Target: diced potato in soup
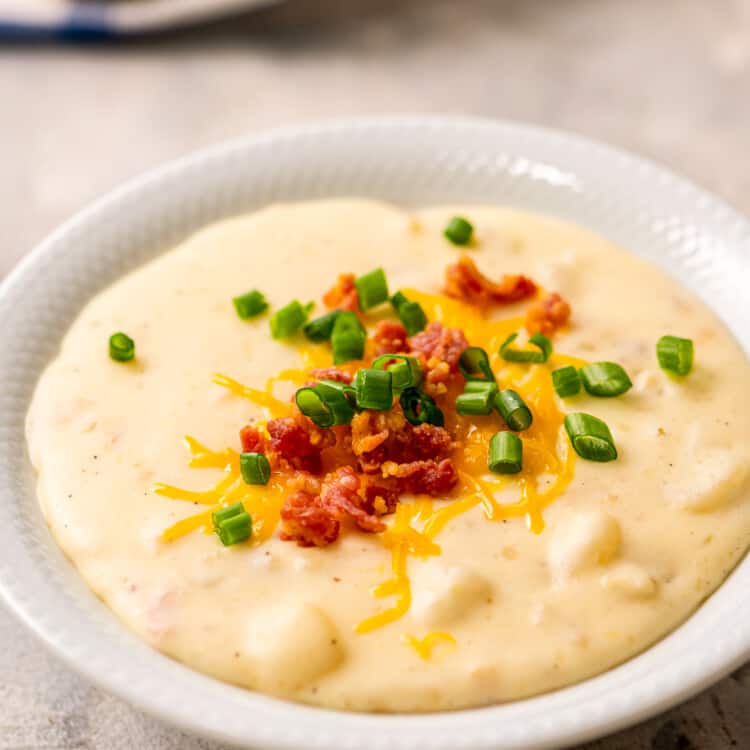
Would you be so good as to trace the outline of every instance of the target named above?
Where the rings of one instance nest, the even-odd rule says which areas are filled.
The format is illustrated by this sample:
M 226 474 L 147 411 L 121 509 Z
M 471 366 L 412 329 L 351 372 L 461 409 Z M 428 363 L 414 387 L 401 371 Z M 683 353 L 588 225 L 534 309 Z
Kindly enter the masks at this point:
M 499 207 L 440 207 L 410 213 L 378 202 L 344 199 L 274 206 L 212 226 L 117 282 L 85 306 L 38 385 L 27 422 L 29 451 L 38 475 L 38 497 L 55 538 L 94 591 L 142 638 L 166 654 L 219 679 L 272 695 L 332 708 L 392 712 L 434 711 L 514 700 L 583 680 L 630 658 L 674 629 L 719 585 L 750 544 L 750 367 L 741 349 L 707 307 L 669 277 L 588 230 L 555 219 Z M 593 362 L 617 363 L 627 372 L 616 397 L 556 396 L 551 371 L 567 365 L 576 391 L 576 369 Z M 306 418 L 292 406 L 296 390 L 322 378 L 339 398 L 334 428 Z M 562 420 L 570 412 L 595 416 L 611 433 L 603 441 L 607 462 L 586 460 L 587 438 L 574 449 Z M 695 356 L 691 374 L 677 377 L 659 368 L 655 342 L 666 333 L 692 340 Z M 482 377 L 483 366 L 502 391 L 513 390 L 534 421 L 495 409 L 494 391 L 457 401 L 470 377 Z M 394 394 L 395 373 L 352 377 L 383 353 L 400 353 L 408 366 L 397 373 L 413 379 L 411 395 Z M 135 346 L 123 354 L 108 356 L 108 338 L 124 331 Z M 311 341 L 296 327 L 330 312 L 325 304 L 348 311 L 316 322 Z M 213 513 L 224 508 L 235 520 L 213 533 Z M 342 346 L 363 346 L 362 361 L 345 361 Z M 458 360 L 468 345 L 482 348 L 487 359 Z M 443 230 L 456 215 L 467 220 L 452 239 Z M 362 410 L 365 397 L 386 401 Z M 498 349 L 514 331 L 519 340 Z M 526 342 L 535 329 L 546 338 Z

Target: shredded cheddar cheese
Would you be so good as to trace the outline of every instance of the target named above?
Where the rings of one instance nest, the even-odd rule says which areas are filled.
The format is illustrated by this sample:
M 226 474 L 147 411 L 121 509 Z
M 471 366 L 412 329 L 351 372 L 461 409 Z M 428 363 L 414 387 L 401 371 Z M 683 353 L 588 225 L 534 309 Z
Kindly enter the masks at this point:
M 455 638 L 447 632 L 439 631 L 435 631 L 420 639 L 412 635 L 406 634 L 402 635 L 402 641 L 413 648 L 422 659 L 429 660 L 432 656 L 433 650 L 437 644 L 442 643 L 454 650 L 457 645 Z
M 487 520 L 494 522 L 515 517 L 524 518 L 529 529 L 536 534 L 544 529 L 543 510 L 563 493 L 573 477 L 575 454 L 563 437 L 563 412 L 559 409 L 551 377 L 551 370 L 566 364 L 582 365 L 583 360 L 556 353 L 544 364 L 514 363 L 504 361 L 497 352 L 501 343 L 511 333 L 524 327 L 522 316 L 496 320 L 485 317 L 476 307 L 458 300 L 408 289 L 404 294 L 422 305 L 429 319 L 463 331 L 471 344 L 486 349 L 500 388 L 512 388 L 520 394 L 535 416 L 531 427 L 523 432 L 524 460 L 522 472 L 514 477 L 488 477 L 487 448 L 490 438 L 502 425 L 494 416 L 476 418 L 446 412 L 447 424 L 459 446 L 454 459 L 459 475 L 459 499 L 448 502 L 420 499 L 399 503 L 390 525 L 379 537 L 391 554 L 391 577 L 372 589 L 374 598 L 396 598 L 393 604 L 358 623 L 356 633 L 367 633 L 400 619 L 410 609 L 412 596 L 408 568 L 409 555 L 423 558 L 442 554 L 435 538 L 453 519 L 479 506 Z M 159 495 L 209 506 L 206 510 L 180 520 L 162 533 L 162 540 L 171 541 L 201 528 L 210 532 L 211 513 L 230 504 L 241 501 L 253 519 L 252 543 L 258 544 L 271 536 L 279 521 L 279 512 L 288 491 L 283 480 L 273 477 L 267 487 L 245 485 L 240 474 L 239 453 L 229 448 L 214 452 L 189 436 L 185 441 L 191 454 L 191 467 L 223 469 L 226 475 L 211 489 L 196 492 L 158 483 L 152 490 Z M 269 379 L 264 389 L 251 388 L 223 374 L 213 375 L 213 382 L 265 409 L 272 419 L 290 415 L 291 404 L 274 396 L 276 387 L 282 381 L 299 385 L 309 379 L 308 370 L 330 366 L 330 354 L 325 347 L 306 345 L 299 350 L 303 368 L 286 370 Z M 435 644 L 442 641 L 455 647 L 455 641 L 449 633 L 434 632 L 421 639 L 405 634 L 404 639 L 423 659 L 429 659 Z M 518 499 L 511 503 L 498 503 L 497 492 L 510 490 L 517 485 Z M 345 369 L 354 371 L 360 363 L 347 363 Z

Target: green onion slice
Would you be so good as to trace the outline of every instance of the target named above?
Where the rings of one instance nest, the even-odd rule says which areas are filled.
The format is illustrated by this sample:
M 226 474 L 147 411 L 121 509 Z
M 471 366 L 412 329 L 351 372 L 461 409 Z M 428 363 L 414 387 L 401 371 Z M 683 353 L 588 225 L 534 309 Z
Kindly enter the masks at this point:
M 294 300 L 285 306 L 276 311 L 270 319 L 270 325 L 271 333 L 274 339 L 282 339 L 290 336 L 298 330 L 306 323 L 309 313 L 314 305 L 314 303 L 309 303 L 304 306 L 297 300 Z
M 397 291 L 390 299 L 391 304 L 396 312 L 397 314 L 401 306 L 405 303 L 409 301 L 407 297 L 401 291 Z
M 218 525 L 230 518 L 245 512 L 244 506 L 242 502 L 238 502 L 230 506 L 227 506 L 212 514 L 212 519 L 214 526 Z
M 364 353 L 366 336 L 365 330 L 354 312 L 348 311 L 340 311 L 334 323 L 331 335 L 331 341 L 333 352 L 333 360 L 336 365 L 352 360 L 361 359 Z
M 477 391 L 466 391 L 457 397 L 455 403 L 455 408 L 457 413 L 463 415 L 488 415 L 492 413 L 494 406 L 495 393 L 489 388 L 485 388 Z
M 235 308 L 237 314 L 243 321 L 257 316 L 263 313 L 268 309 L 269 305 L 264 295 L 259 290 L 252 290 L 243 295 L 233 298 L 232 302 Z
M 387 370 L 392 374 L 392 388 L 395 395 L 399 394 L 406 388 L 419 386 L 423 378 L 423 372 L 420 363 L 415 358 L 402 354 L 384 354 L 373 361 L 372 366 L 374 369 Z
M 310 321 L 304 325 L 303 331 L 307 338 L 312 341 L 318 343 L 330 340 L 335 322 L 341 311 L 339 310 L 334 310 Z
M 479 347 L 468 347 L 461 355 L 459 359 L 459 368 L 462 374 L 467 381 L 476 381 L 495 382 L 495 377 L 490 366 L 488 356 L 485 350 Z
M 411 301 L 399 290 L 391 298 L 391 304 L 398 315 L 409 336 L 414 335 L 424 329 L 427 324 L 427 317 L 423 309 L 419 303 Z
M 469 245 L 472 239 L 474 229 L 472 224 L 463 217 L 457 216 L 451 219 L 444 230 L 444 236 L 453 244 L 459 246 L 464 246 Z
M 342 424 L 348 424 L 352 421 L 354 414 L 354 408 L 347 394 L 353 391 L 352 387 L 333 381 L 321 380 L 314 386 L 308 386 L 298 389 L 295 395 L 295 400 L 299 410 L 319 427 L 326 428 Z
M 410 301 L 406 301 L 399 307 L 399 319 L 410 337 L 423 330 L 427 324 L 427 317 L 422 307 L 418 302 Z
M 245 483 L 251 485 L 266 485 L 270 479 L 271 469 L 270 464 L 266 456 L 262 453 L 250 452 L 243 452 L 240 456 L 240 467 L 242 476 Z
M 658 341 L 656 347 L 657 356 L 659 364 L 662 369 L 675 375 L 684 376 L 688 374 L 692 369 L 694 353 L 694 348 L 692 340 L 669 335 L 664 335 Z
M 250 515 L 246 512 L 242 503 L 239 502 L 231 506 L 226 507 L 212 514 L 212 520 L 215 533 L 219 536 L 220 540 L 225 547 L 244 541 L 250 537 L 252 530 L 252 520 Z
M 133 340 L 124 333 L 119 332 L 112 335 L 109 339 L 109 355 L 112 360 L 119 362 L 127 362 L 133 360 L 135 356 L 135 344 Z
M 533 416 L 531 411 L 518 393 L 511 389 L 506 389 L 498 392 L 495 398 L 495 407 L 501 415 L 510 429 L 516 431 L 526 430 L 533 423 Z
M 356 373 L 354 384 L 357 406 L 362 409 L 377 410 L 381 411 L 388 410 L 393 406 L 392 373 L 386 370 L 363 368 Z
M 431 397 L 417 388 L 408 388 L 401 393 L 400 402 L 403 412 L 406 418 L 411 424 L 416 425 L 427 423 L 440 427 L 444 426 L 444 417 L 443 413 Z
M 581 386 L 581 378 L 577 368 L 570 366 L 564 366 L 551 372 L 554 389 L 560 398 L 564 398 L 576 395 L 580 392 Z
M 632 383 L 626 372 L 619 364 L 610 362 L 597 362 L 586 365 L 580 369 L 580 374 L 584 387 L 589 394 L 599 397 L 616 397 L 631 389 Z
M 489 392 L 492 398 L 497 394 L 498 388 L 496 382 L 491 382 L 479 380 L 474 380 L 465 382 L 464 393 L 480 393 Z
M 488 455 L 488 467 L 493 473 L 508 474 L 519 473 L 522 469 L 523 444 L 520 438 L 512 432 L 502 431 L 494 434 L 490 440 Z
M 518 362 L 546 363 L 553 351 L 553 346 L 551 340 L 543 334 L 536 332 L 529 338 L 528 343 L 538 348 L 539 351 L 523 350 L 512 349 L 511 344 L 518 338 L 518 333 L 514 332 L 507 337 L 500 347 L 499 353 L 505 361 Z
M 564 425 L 576 453 L 585 459 L 593 461 L 604 462 L 614 460 L 619 456 L 611 433 L 606 423 L 596 417 L 583 413 L 569 413 L 564 420 Z
M 389 295 L 387 281 L 385 274 L 382 268 L 378 268 L 355 279 L 354 283 L 358 293 L 359 304 L 360 310 L 365 311 L 381 303 L 388 301 Z

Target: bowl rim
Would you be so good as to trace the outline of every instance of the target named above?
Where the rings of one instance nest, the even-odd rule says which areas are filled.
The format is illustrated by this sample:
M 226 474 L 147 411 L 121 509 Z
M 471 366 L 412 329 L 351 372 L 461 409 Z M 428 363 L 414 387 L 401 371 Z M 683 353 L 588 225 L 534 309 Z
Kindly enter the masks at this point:
M 75 655 L 49 625 L 33 615 L 7 567 L 0 570 L 0 594 L 10 610 L 56 655 L 88 680 L 156 718 L 222 742 L 291 750 L 304 742 L 313 747 L 494 748 L 503 734 L 503 709 L 508 706 L 523 707 L 550 698 L 556 698 L 558 717 L 586 708 L 581 688 L 600 682 L 622 668 L 617 667 L 589 680 L 549 693 L 503 705 L 434 714 L 379 715 L 333 711 L 270 698 L 222 684 L 223 689 L 250 694 L 258 710 L 269 709 L 294 725 L 295 719 L 319 725 L 320 733 L 311 739 L 293 727 L 259 731 L 247 736 L 235 735 L 188 712 L 179 714 L 157 701 L 153 692 L 145 695 L 121 675 L 106 675 Z M 554 142 L 557 147 L 585 150 L 591 158 L 614 161 L 645 178 L 659 179 L 666 190 L 680 191 L 711 212 L 719 223 L 731 224 L 734 234 L 750 241 L 750 222 L 721 199 L 654 162 L 615 147 L 555 129 L 506 120 L 450 115 L 388 115 L 328 119 L 236 138 L 181 157 L 125 182 L 71 217 L 23 258 L 0 284 L 0 303 L 25 277 L 56 254 L 58 246 L 71 235 L 95 224 L 102 214 L 164 179 L 174 183 L 182 173 L 260 147 L 269 148 L 327 134 L 366 130 L 388 131 L 395 138 L 402 130 L 426 127 L 453 130 L 489 129 L 506 138 L 515 134 Z M 608 701 L 607 706 L 588 705 L 594 711 L 583 721 L 543 724 L 512 747 L 541 748 L 565 746 L 609 733 L 655 715 L 700 692 L 750 659 L 750 632 L 743 636 L 737 629 L 712 651 L 712 661 L 696 663 L 688 652 L 680 666 L 683 680 L 661 685 L 656 695 L 635 692 Z M 485 729 L 472 735 L 470 745 L 461 742 L 460 731 L 476 720 Z M 177 669 L 191 674 L 195 685 L 218 682 L 179 665 Z M 741 560 L 717 592 L 740 575 Z M 640 684 L 649 680 L 649 671 L 632 679 Z M 633 659 L 645 660 L 658 643 Z M 688 620 L 666 637 L 667 641 L 685 628 Z M 155 658 L 173 662 L 155 651 Z M 7 482 L 0 470 L 0 485 Z M 372 737 L 372 732 L 383 732 L 382 736 Z M 430 735 L 429 745 L 420 741 Z

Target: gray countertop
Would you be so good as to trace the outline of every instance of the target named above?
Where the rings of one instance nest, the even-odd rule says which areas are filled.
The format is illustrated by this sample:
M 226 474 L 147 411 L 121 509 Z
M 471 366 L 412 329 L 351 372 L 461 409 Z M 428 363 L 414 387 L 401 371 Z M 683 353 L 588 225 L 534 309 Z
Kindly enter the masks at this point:
M 653 157 L 716 192 L 747 214 L 750 209 L 750 0 L 291 0 L 285 5 L 195 31 L 116 44 L 73 46 L 0 46 L 0 207 L 0 277 L 61 220 L 124 180 L 169 159 L 223 139 L 279 125 L 344 114 L 387 112 L 449 112 L 513 118 L 571 130 Z M 218 750 L 217 746 L 165 727 L 83 681 L 52 656 L 0 606 L 0 750 Z M 750 747 L 750 669 L 746 667 L 692 701 L 643 725 L 586 746 L 586 750 L 719 750 Z

